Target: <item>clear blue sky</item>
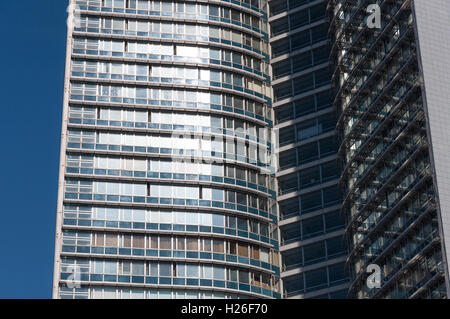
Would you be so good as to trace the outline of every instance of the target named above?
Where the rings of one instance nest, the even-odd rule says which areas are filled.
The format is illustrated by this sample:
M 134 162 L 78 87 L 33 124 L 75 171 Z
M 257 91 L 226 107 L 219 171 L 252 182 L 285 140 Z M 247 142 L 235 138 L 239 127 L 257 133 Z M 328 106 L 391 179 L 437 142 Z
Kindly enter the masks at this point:
M 3 140 L 0 159 L 1 166 L 0 201 L 0 298 L 50 298 L 52 281 L 59 153 L 65 50 L 67 0 L 0 0 L 0 85 L 1 103 L 0 129 Z

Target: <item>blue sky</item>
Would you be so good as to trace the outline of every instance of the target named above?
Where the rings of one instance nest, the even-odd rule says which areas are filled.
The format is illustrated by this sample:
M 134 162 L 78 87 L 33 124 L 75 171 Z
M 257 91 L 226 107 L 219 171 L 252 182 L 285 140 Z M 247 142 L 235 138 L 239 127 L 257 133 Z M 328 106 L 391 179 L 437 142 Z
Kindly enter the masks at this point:
M 50 298 L 51 294 L 57 191 L 59 151 L 65 52 L 66 22 L 67 0 L 0 0 L 0 38 L 2 42 L 0 52 L 1 67 L 0 71 L 1 105 L 0 129 L 3 140 L 0 161 L 2 170 L 0 188 L 0 298 Z

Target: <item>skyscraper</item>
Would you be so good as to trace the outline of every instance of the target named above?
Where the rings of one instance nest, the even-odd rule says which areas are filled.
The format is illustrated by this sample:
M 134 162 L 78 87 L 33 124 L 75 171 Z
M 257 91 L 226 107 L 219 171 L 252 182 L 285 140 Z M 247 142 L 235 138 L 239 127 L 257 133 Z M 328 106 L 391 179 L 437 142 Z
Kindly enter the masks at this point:
M 343 298 L 347 297 L 348 274 L 345 270 L 347 251 L 346 242 L 343 237 L 344 231 L 344 220 L 341 215 L 341 198 L 339 192 L 340 169 L 337 153 L 339 144 L 336 133 L 336 113 L 333 107 L 334 93 L 331 83 L 330 44 L 328 36 L 329 25 L 327 11 L 328 1 L 298 1 L 274 0 L 269 2 L 270 10 L 271 39 L 273 78 L 275 126 L 279 133 L 279 171 L 277 175 L 279 194 L 278 198 L 280 217 L 279 223 L 281 235 L 280 250 L 282 257 L 282 274 L 285 298 Z
M 72 0 L 70 8 L 61 153 L 53 298 L 277 298 L 281 297 L 276 200 L 272 163 L 272 116 L 267 19 L 267 1 L 250 0 L 230 1 Z
M 335 104 L 339 114 L 337 126 L 341 134 L 340 153 L 342 160 L 343 211 L 348 218 L 346 232 L 350 245 L 348 262 L 352 275 L 349 298 L 446 298 L 448 290 L 448 273 L 445 248 L 448 244 L 448 141 L 447 134 L 449 89 L 447 84 L 450 30 L 448 18 L 450 7 L 448 1 L 399 0 L 395 1 L 354 1 L 336 0 L 330 2 L 332 13 L 332 54 L 337 69 L 332 80 L 337 92 Z M 374 280 L 379 273 L 381 282 Z
M 445 249 L 448 239 L 447 199 L 449 195 L 446 179 L 448 144 L 445 138 L 449 89 L 446 85 L 448 51 L 450 5 L 444 1 L 351 1 L 343 0 L 321 1 L 298 1 L 274 0 L 269 2 L 270 12 L 273 87 L 274 93 L 275 128 L 279 129 L 280 150 L 278 179 L 283 291 L 286 298 L 445 298 L 449 290 L 447 256 Z M 327 220 L 336 209 L 336 222 L 329 231 Z M 340 211 L 346 219 L 345 226 L 338 217 Z M 344 244 L 338 240 L 348 240 L 349 252 Z

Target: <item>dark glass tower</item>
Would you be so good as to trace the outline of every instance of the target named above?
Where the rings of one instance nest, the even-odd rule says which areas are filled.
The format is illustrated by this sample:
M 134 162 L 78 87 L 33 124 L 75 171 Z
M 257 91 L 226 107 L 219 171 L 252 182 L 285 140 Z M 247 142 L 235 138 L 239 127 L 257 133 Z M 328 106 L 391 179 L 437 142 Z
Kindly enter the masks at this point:
M 442 126 L 435 120 L 439 117 L 437 108 L 444 108 L 442 96 L 449 92 L 436 81 L 438 69 L 429 67 L 437 63 L 448 64 L 448 49 L 446 59 L 441 45 L 435 35 L 441 32 L 448 36 L 448 18 L 440 27 L 432 21 L 445 20 L 450 8 L 447 1 L 362 1 L 333 0 L 330 4 L 333 37 L 332 52 L 337 67 L 333 77 L 333 83 L 337 93 L 335 104 L 338 111 L 338 128 L 341 133 L 339 153 L 342 159 L 343 210 L 348 218 L 346 233 L 349 240 L 350 251 L 347 262 L 352 274 L 352 283 L 348 293 L 350 298 L 446 298 L 445 274 L 446 262 L 444 239 L 446 220 L 446 206 L 440 206 L 448 196 L 447 187 L 437 187 L 448 175 L 443 167 L 448 159 L 443 158 L 442 153 L 447 144 L 443 137 Z M 370 288 L 367 284 L 368 268 L 374 265 L 380 269 L 381 281 L 379 287 Z M 369 4 L 377 4 L 374 11 L 367 10 Z M 380 24 L 375 26 L 378 11 Z M 445 118 L 446 110 L 440 115 Z
M 53 298 L 280 298 L 277 214 L 272 163 L 272 114 L 267 21 L 267 2 L 258 0 L 222 1 L 72 0 L 69 20 L 74 25 L 68 30 L 66 76 L 61 156 Z
M 348 276 L 345 271 L 345 262 L 347 254 L 346 242 L 343 237 L 344 223 L 341 214 L 341 199 L 338 186 L 340 174 L 339 164 L 337 155 L 338 141 L 335 129 L 336 125 L 336 113 L 333 107 L 334 93 L 330 83 L 333 67 L 330 63 L 330 44 L 328 37 L 329 23 L 327 13 L 328 1 L 300 1 L 274 0 L 269 2 L 270 14 L 272 60 L 275 120 L 275 127 L 279 134 L 279 143 L 278 200 L 280 216 L 282 271 L 285 298 L 345 298 L 347 294 Z

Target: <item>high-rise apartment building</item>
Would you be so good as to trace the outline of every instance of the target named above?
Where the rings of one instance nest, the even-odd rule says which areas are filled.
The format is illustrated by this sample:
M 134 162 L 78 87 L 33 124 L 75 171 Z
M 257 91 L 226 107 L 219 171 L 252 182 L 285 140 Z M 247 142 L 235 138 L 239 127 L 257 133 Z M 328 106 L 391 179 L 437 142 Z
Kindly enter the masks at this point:
M 68 31 L 66 75 L 62 138 L 53 297 L 62 298 L 279 298 L 281 294 L 277 219 L 272 162 L 272 103 L 270 79 L 267 13 L 267 1 L 252 0 L 230 1 L 76 0 L 72 0 L 69 21 L 74 25 Z
M 341 132 L 339 154 L 342 159 L 343 212 L 348 218 L 346 233 L 350 245 L 348 261 L 352 276 L 349 298 L 446 298 L 448 289 L 448 273 L 445 249 L 448 244 L 448 158 L 449 150 L 447 134 L 449 90 L 448 84 L 450 24 L 448 19 L 450 5 L 448 1 L 401 0 L 391 1 L 354 1 L 336 0 L 330 2 L 331 17 L 332 53 L 336 67 L 333 78 L 336 94 L 335 105 L 339 115 L 336 128 Z M 380 283 L 373 280 L 380 274 Z M 375 276 L 367 277 L 375 271 Z
M 450 247 L 450 198 L 447 126 L 450 121 L 449 105 L 450 3 L 446 0 L 239 0 L 159 1 L 139 0 L 70 0 L 65 92 L 62 134 L 53 298 L 446 298 L 450 291 L 446 247 Z
M 271 43 L 272 58 L 275 123 L 279 138 L 279 170 L 277 174 L 279 194 L 278 199 L 280 218 L 279 224 L 281 233 L 280 250 L 282 257 L 282 275 L 285 298 L 346 298 L 349 284 L 345 264 L 347 253 L 346 242 L 343 237 L 344 231 L 344 220 L 341 215 L 341 199 L 339 191 L 340 168 L 337 153 L 339 144 L 336 132 L 336 113 L 333 107 L 334 93 L 331 83 L 331 78 L 333 67 L 330 63 L 330 43 L 328 39 L 329 21 L 327 13 L 328 0 L 308 1 L 273 0 L 269 2 L 270 8 Z

